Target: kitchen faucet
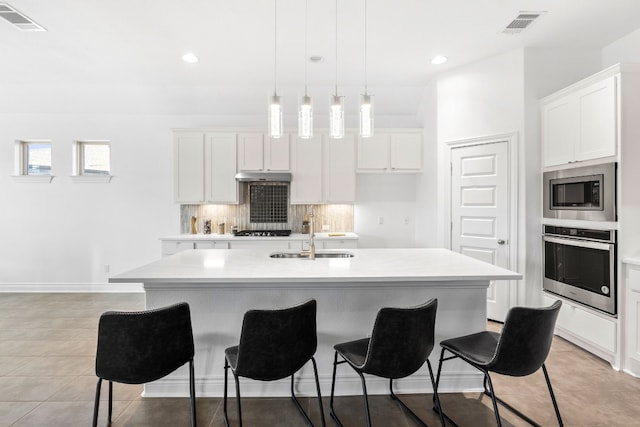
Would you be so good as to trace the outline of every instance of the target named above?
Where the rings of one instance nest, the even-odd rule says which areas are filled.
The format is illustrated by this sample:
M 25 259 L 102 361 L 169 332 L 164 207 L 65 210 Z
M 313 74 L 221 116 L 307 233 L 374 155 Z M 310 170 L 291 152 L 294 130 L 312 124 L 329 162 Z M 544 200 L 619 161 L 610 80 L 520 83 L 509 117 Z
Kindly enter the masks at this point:
M 311 260 L 315 260 L 315 256 L 314 227 L 314 216 L 313 211 L 312 209 L 309 215 L 309 236 L 310 240 L 309 249 L 308 251 L 302 251 L 303 254 L 309 253 L 309 259 Z

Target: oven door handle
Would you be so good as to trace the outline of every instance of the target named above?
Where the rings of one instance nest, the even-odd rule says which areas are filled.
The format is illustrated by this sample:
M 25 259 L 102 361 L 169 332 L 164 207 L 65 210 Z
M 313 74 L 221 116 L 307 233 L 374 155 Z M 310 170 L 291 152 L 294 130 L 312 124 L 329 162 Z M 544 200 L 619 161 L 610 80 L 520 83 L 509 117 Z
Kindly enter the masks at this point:
M 602 250 L 610 251 L 614 245 L 610 243 L 605 243 L 583 240 L 567 238 L 560 238 L 543 235 L 543 240 L 546 242 L 557 243 L 557 244 L 573 246 L 590 248 Z

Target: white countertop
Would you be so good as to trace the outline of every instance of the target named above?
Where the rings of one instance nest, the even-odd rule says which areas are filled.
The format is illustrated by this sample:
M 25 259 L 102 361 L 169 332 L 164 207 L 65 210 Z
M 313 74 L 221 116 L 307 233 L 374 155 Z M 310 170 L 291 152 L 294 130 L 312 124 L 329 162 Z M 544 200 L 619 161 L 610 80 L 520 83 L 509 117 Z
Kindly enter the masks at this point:
M 210 234 L 182 234 L 162 237 L 159 239 L 163 241 L 208 240 L 242 241 L 269 240 L 277 241 L 280 240 L 309 240 L 309 234 L 296 233 L 292 233 L 288 236 L 271 236 L 267 237 L 259 236 L 236 236 L 232 234 L 221 234 L 214 233 Z M 360 238 L 356 233 L 352 232 L 315 232 L 315 239 L 322 240 L 356 240 Z
M 361 282 L 458 281 L 522 279 L 522 275 L 469 257 L 446 249 L 428 248 L 411 248 L 407 249 L 352 249 L 353 258 L 281 259 L 269 258 L 271 251 L 247 249 L 213 250 L 196 250 L 184 251 L 110 278 L 109 283 L 224 283 L 327 282 Z

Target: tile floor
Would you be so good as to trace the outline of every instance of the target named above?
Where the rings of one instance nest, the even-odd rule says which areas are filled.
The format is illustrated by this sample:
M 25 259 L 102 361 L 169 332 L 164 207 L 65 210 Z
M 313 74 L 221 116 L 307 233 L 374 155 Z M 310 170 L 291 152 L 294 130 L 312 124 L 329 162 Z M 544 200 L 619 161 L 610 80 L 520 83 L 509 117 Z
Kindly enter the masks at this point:
M 138 310 L 143 308 L 143 296 L 139 294 L 18 294 L 0 293 L 0 426 L 91 426 L 95 387 L 94 360 L 98 317 L 106 310 Z M 608 364 L 560 338 L 556 338 L 547 365 L 566 426 L 640 426 L 640 380 L 612 370 Z M 115 384 L 114 390 L 113 426 L 189 426 L 188 399 L 140 398 L 141 386 Z M 549 400 L 542 373 L 538 372 L 524 379 L 518 379 L 495 376 L 497 394 L 545 426 L 556 425 L 553 409 Z M 243 418 L 246 426 L 303 426 L 304 422 L 288 398 L 243 399 Z M 441 395 L 444 409 L 460 426 L 482 427 L 495 425 L 490 399 L 478 393 Z M 415 425 L 387 396 L 373 396 L 371 400 L 373 424 L 379 426 L 411 426 Z M 336 409 L 346 427 L 365 425 L 361 396 L 337 398 Z M 223 426 L 221 398 L 198 398 L 198 426 Z M 431 395 L 408 395 L 403 398 L 431 426 L 437 425 L 437 417 L 430 408 Z M 505 409 L 501 408 L 504 426 L 527 425 Z M 315 422 L 319 419 L 316 400 L 301 399 Z M 101 404 L 100 426 L 106 425 L 106 404 Z M 327 425 L 334 425 L 328 414 L 328 401 L 324 401 Z M 235 402 L 230 402 L 233 416 L 235 421 Z M 499 329 L 500 325 L 489 323 L 490 328 Z M 102 394 L 106 397 L 106 385 Z

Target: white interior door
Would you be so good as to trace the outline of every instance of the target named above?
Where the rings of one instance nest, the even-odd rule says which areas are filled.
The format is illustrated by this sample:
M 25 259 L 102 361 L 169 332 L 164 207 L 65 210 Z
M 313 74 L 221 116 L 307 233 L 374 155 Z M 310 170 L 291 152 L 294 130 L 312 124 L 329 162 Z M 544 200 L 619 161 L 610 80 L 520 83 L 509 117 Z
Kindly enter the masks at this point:
M 451 148 L 451 242 L 452 250 L 501 267 L 509 268 L 509 187 L 509 170 L 508 143 L 504 141 Z M 487 315 L 490 320 L 504 321 L 510 305 L 510 286 L 508 281 L 499 281 L 490 285 L 487 296 Z

